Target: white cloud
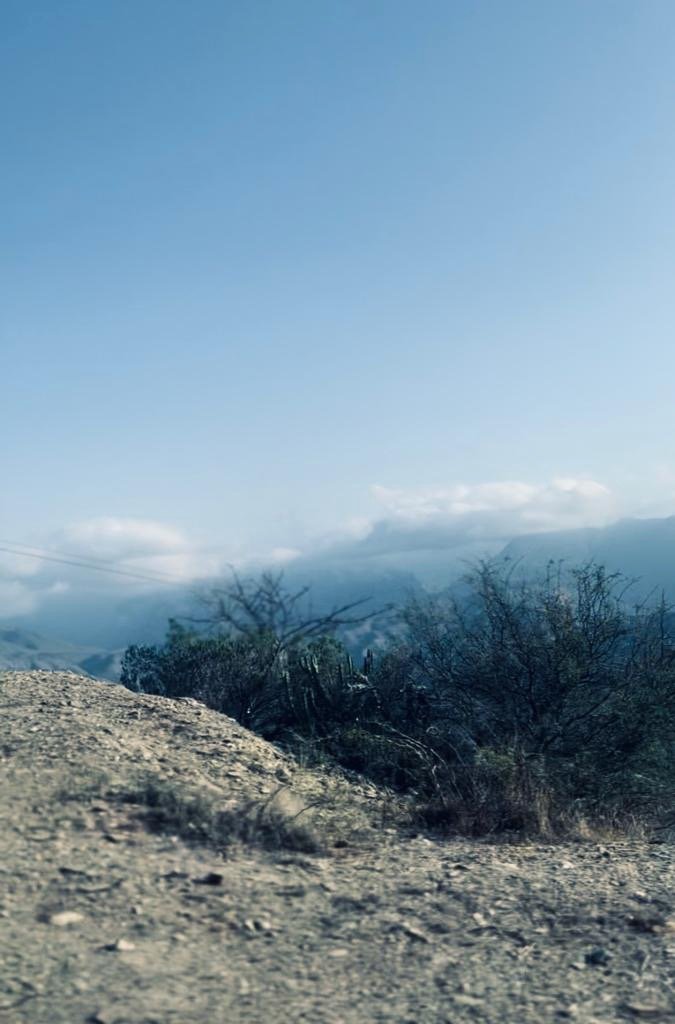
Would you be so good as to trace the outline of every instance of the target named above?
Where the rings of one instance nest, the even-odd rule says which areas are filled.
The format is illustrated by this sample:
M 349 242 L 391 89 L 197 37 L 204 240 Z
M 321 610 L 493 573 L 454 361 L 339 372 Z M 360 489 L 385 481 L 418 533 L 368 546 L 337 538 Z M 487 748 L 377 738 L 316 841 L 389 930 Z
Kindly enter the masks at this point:
M 154 520 L 126 517 L 98 517 L 67 526 L 52 538 L 49 546 L 76 556 L 84 561 L 91 560 L 109 563 L 111 568 L 122 571 L 165 577 L 179 583 L 214 574 L 220 568 L 220 557 L 200 549 L 183 533 L 171 525 Z
M 18 615 L 28 614 L 36 608 L 40 599 L 39 591 L 29 588 L 21 580 L 0 579 L 0 619 Z
M 326 537 L 324 543 L 308 553 L 308 557 L 355 564 L 364 559 L 381 558 L 391 567 L 404 565 L 415 573 L 422 564 L 448 564 L 446 560 L 496 552 L 511 539 L 524 534 L 605 525 L 619 516 L 618 504 L 609 488 L 593 479 L 559 477 L 545 483 L 535 484 L 517 480 L 493 481 L 476 484 L 456 484 L 448 487 L 423 490 L 394 489 L 375 484 L 370 490 L 383 511 L 368 521 L 350 521 L 340 536 Z
M 446 488 L 423 491 L 396 490 L 374 485 L 371 492 L 386 511 L 385 520 L 400 527 L 418 527 L 431 524 L 446 526 L 464 533 L 497 537 L 515 534 L 605 524 L 617 516 L 617 507 L 611 491 L 601 483 L 590 479 L 556 478 L 545 484 L 532 484 L 521 481 L 499 481 L 471 485 L 459 484 Z M 371 532 L 383 521 L 378 520 L 371 526 Z
M 272 550 L 270 557 L 272 562 L 275 566 L 282 566 L 288 564 L 301 556 L 302 552 L 298 548 L 282 547 L 277 547 Z
M 31 577 L 39 572 L 39 564 L 35 559 L 25 555 L 2 551 L 0 554 L 0 580 L 7 578 L 11 579 Z
M 186 538 L 175 528 L 164 523 L 139 518 L 99 517 L 75 523 L 63 529 L 54 539 L 60 547 L 84 557 L 119 560 L 157 555 L 170 555 L 189 547 Z
M 5 619 L 30 613 L 46 601 L 79 591 L 123 591 L 131 588 L 158 588 L 165 583 L 178 585 L 217 574 L 221 568 L 221 556 L 200 549 L 180 531 L 165 523 L 137 518 L 99 517 L 69 525 L 47 537 L 30 539 L 33 545 L 22 554 L 0 552 L 0 617 Z M 95 568 L 84 567 L 89 561 Z
M 325 538 L 322 543 L 308 543 L 303 553 L 295 547 L 278 547 L 257 558 L 232 558 L 230 553 L 199 548 L 188 536 L 167 523 L 137 518 L 100 517 L 75 523 L 42 540 L 45 548 L 81 561 L 100 562 L 102 568 L 156 577 L 166 582 L 185 583 L 222 574 L 231 560 L 243 570 L 255 571 L 256 565 L 313 566 L 317 574 L 327 558 L 333 565 L 356 566 L 381 556 L 390 567 L 406 565 L 412 572 L 419 572 L 423 563 L 441 566 L 444 559 L 463 557 L 467 551 L 499 550 L 500 545 L 521 534 L 604 524 L 617 518 L 617 504 L 609 489 L 595 480 L 560 477 L 542 485 L 510 480 L 416 491 L 375 486 L 372 491 L 383 512 L 379 516 L 349 520 L 342 533 Z M 59 595 L 91 590 L 122 590 L 126 588 L 160 585 L 59 563 L 0 553 L 0 616 L 6 617 L 28 613 L 45 600 L 57 600 Z

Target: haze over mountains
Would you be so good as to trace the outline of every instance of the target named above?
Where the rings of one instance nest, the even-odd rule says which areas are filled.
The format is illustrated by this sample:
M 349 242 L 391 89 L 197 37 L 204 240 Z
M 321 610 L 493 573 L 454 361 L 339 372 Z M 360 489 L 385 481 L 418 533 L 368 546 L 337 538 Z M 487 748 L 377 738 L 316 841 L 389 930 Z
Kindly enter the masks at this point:
M 618 572 L 635 581 L 629 593 L 634 599 L 644 599 L 652 593 L 664 592 L 670 600 L 675 599 L 675 515 L 665 518 L 641 519 L 624 519 L 602 528 L 593 527 L 518 537 L 505 546 L 500 556 L 522 561 L 524 568 L 531 573 L 541 572 L 549 560 L 562 561 L 571 567 L 589 561 L 604 565 L 610 572 Z
M 285 567 L 286 580 L 290 589 L 310 584 L 314 607 L 319 611 L 368 597 L 364 611 L 403 603 L 411 594 L 453 586 L 472 561 L 485 556 L 520 562 L 520 571 L 533 575 L 543 572 L 551 559 L 572 566 L 592 560 L 636 580 L 629 594 L 637 600 L 663 590 L 668 598 L 675 599 L 675 516 L 657 519 L 624 519 L 604 527 L 589 527 L 521 535 L 504 544 L 491 539 L 458 542 L 455 536 L 438 525 L 431 530 L 410 530 L 407 543 L 388 544 L 384 529 L 350 548 L 350 557 L 338 546 L 320 554 L 298 558 Z M 16 615 L 6 614 L 0 621 L 0 668 L 72 668 L 102 678 L 116 679 L 122 651 L 131 643 L 159 643 L 164 637 L 169 617 L 200 615 L 198 596 L 211 585 L 206 578 L 193 585 L 144 587 L 139 591 L 106 588 L 81 573 L 79 585 L 61 593 L 58 589 L 48 592 L 34 609 Z M 377 633 L 362 627 L 350 636 L 354 647 L 374 642 Z

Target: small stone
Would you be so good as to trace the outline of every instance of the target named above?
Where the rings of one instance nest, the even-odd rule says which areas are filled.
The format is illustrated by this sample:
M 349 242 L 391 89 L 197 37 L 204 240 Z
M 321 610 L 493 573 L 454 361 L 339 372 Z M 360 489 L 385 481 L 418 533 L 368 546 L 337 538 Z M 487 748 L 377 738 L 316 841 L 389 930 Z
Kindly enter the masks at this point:
M 429 939 L 423 931 L 417 927 L 404 922 L 404 923 L 399 926 L 395 926 L 395 928 L 414 941 L 427 944 L 429 943 Z
M 484 999 L 465 993 L 454 993 L 452 996 L 453 1001 L 457 1004 L 469 1007 L 476 1007 L 482 1005 Z
M 224 877 L 221 873 L 213 872 L 209 872 L 201 876 L 191 879 L 196 884 L 211 886 L 218 886 L 222 884 Z
M 596 947 L 585 954 L 585 963 L 594 966 L 606 966 L 611 959 L 611 955 L 608 951 L 601 947 Z
M 637 931 L 648 933 L 658 933 L 665 929 L 666 925 L 666 920 L 662 915 L 657 912 L 643 912 L 631 916 L 628 920 L 629 925 Z
M 257 919 L 248 918 L 242 923 L 245 930 L 252 934 L 258 934 L 272 931 L 272 926 L 271 922 L 265 919 Z
M 105 946 L 106 950 L 114 952 L 127 952 L 132 951 L 136 948 L 134 943 L 124 938 L 121 938 L 116 941 Z
M 91 1015 L 88 1019 L 88 1024 L 115 1024 L 119 1017 L 119 1014 L 114 1009 L 108 1008 L 101 1008 Z
M 84 920 L 84 915 L 73 911 L 63 911 L 52 915 L 49 919 L 49 923 L 58 927 L 68 927 L 79 923 Z
M 647 1004 L 631 1002 L 623 1004 L 623 1010 L 639 1018 L 656 1020 L 667 1015 L 668 1011 L 661 1007 L 654 1004 Z
M 279 890 L 280 894 L 286 897 L 298 898 L 303 897 L 307 894 L 307 888 L 305 885 L 299 884 L 297 885 L 289 885 L 285 886 Z

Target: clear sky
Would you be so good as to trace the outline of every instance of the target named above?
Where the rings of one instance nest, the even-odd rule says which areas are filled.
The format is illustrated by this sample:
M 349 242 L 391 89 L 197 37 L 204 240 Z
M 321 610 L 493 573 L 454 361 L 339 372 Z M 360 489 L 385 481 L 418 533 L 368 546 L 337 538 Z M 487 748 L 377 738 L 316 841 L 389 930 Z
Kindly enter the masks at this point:
M 670 0 L 330 0 L 4 0 L 0 5 L 2 244 L 1 356 L 3 422 L 1 533 L 25 543 L 86 522 L 154 521 L 216 547 L 301 546 L 303 537 L 405 513 L 429 516 L 468 496 L 505 495 L 493 485 L 533 488 L 545 497 L 560 477 L 565 494 L 604 485 L 621 511 L 675 511 L 675 4 Z

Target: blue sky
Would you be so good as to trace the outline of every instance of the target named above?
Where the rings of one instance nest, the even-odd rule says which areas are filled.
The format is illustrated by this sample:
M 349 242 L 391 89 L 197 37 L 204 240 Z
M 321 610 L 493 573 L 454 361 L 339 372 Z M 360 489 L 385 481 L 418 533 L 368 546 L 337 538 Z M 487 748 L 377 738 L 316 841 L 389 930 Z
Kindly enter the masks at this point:
M 2 534 L 22 542 L 75 538 L 75 524 L 101 523 L 101 538 L 150 521 L 193 543 L 231 551 L 303 546 L 307 538 L 349 530 L 361 536 L 378 520 L 470 514 L 475 506 L 511 509 L 524 493 L 525 521 L 541 525 L 541 511 L 580 500 L 562 526 L 628 512 L 675 512 L 675 287 L 675 7 L 670 0 L 567 0 L 563 3 L 369 0 L 247 2 L 152 0 L 3 0 L 0 50 L 3 159 L 1 362 L 3 379 Z

